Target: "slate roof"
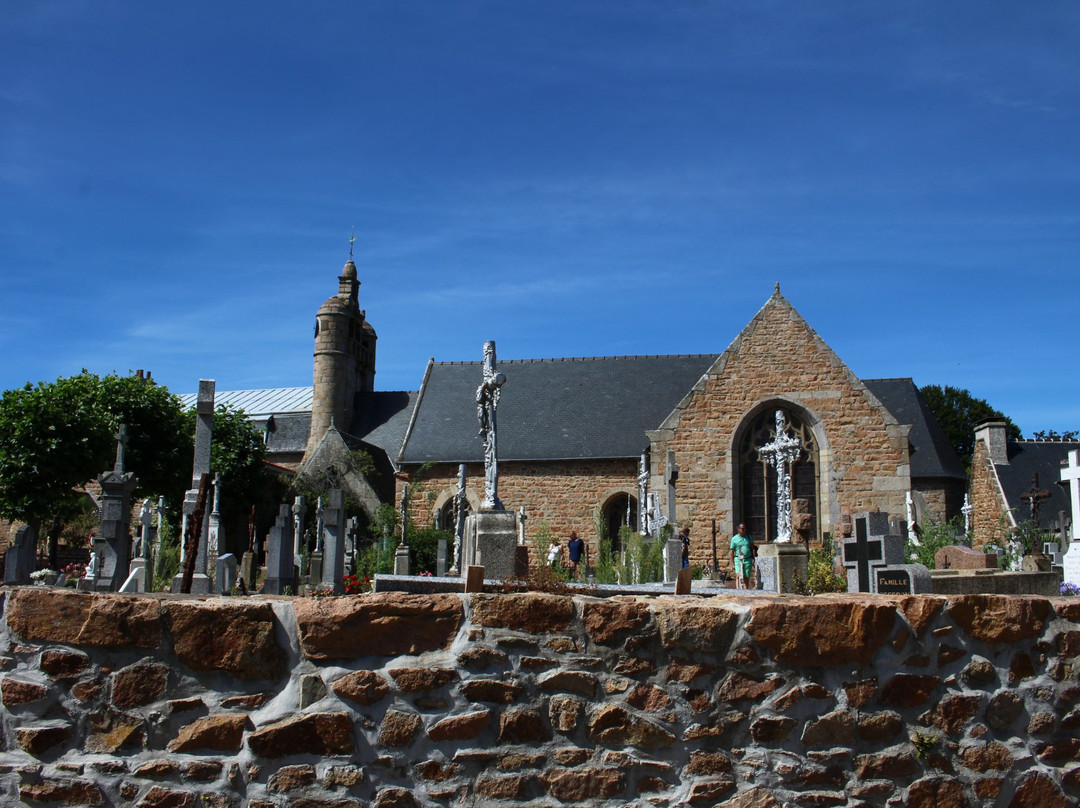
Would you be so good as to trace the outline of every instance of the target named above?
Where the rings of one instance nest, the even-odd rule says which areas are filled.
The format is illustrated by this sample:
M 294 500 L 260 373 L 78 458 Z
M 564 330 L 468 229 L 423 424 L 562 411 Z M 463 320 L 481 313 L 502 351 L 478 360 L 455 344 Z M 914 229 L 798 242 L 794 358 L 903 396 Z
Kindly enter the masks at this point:
M 269 454 L 274 455 L 304 453 L 310 429 L 311 415 L 310 411 L 303 413 L 285 413 L 273 414 L 271 423 L 270 418 L 253 419 L 259 428 L 266 430 L 266 447 Z M 267 426 L 272 426 L 268 431 Z
M 637 457 L 648 445 L 645 432 L 656 428 L 719 357 L 707 355 L 609 357 L 498 361 L 498 371 L 506 375 L 498 409 L 498 448 L 500 460 L 563 460 Z M 399 459 L 403 463 L 442 462 L 481 462 L 483 445 L 478 434 L 475 394 L 482 377 L 482 362 L 430 363 L 416 404 L 414 420 Z
M 215 406 L 225 404 L 243 410 L 248 417 L 254 419 L 264 419 L 272 414 L 291 412 L 311 412 L 313 397 L 313 386 L 301 387 L 229 391 L 215 391 Z M 197 393 L 179 395 L 183 407 L 192 408 L 197 404 Z
M 396 458 L 403 442 L 417 393 L 408 391 L 380 392 L 363 393 L 357 396 L 355 415 L 348 434 L 359 438 L 366 443 L 383 450 L 391 460 Z
M 995 469 L 1009 508 L 1016 509 L 1014 515 L 1018 524 L 1027 521 L 1031 518 L 1030 506 L 1021 498 L 1021 494 L 1031 488 L 1033 472 L 1039 474 L 1039 489 L 1050 492 L 1051 498 L 1040 503 L 1040 526 L 1046 528 L 1057 518 L 1059 510 L 1070 514 L 1071 507 L 1068 488 L 1060 482 L 1060 472 L 1070 450 L 1080 449 L 1080 441 L 1010 441 L 1007 445 L 1009 464 L 995 464 Z
M 910 463 L 910 473 L 913 478 L 946 478 L 967 479 L 963 465 L 911 378 L 892 379 L 868 379 L 863 382 L 900 424 L 910 424 L 909 442 L 911 446 Z

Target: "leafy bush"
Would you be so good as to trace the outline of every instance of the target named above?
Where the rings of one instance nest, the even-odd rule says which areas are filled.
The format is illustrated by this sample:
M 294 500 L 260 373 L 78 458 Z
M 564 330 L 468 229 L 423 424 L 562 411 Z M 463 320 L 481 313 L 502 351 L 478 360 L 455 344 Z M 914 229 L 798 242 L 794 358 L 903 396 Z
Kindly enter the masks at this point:
M 929 569 L 935 569 L 935 554 L 943 547 L 955 545 L 957 535 L 962 535 L 962 517 L 955 517 L 943 523 L 929 519 L 926 526 L 921 528 L 918 538 L 919 542 L 918 547 L 908 538 L 905 545 L 905 556 L 909 563 L 916 563 L 924 565 Z
M 801 575 L 795 574 L 793 582 L 793 588 L 798 594 L 813 595 L 831 592 L 847 592 L 847 576 L 835 570 L 834 549 L 831 538 L 826 537 L 821 547 L 811 548 L 808 560 L 807 577 L 804 581 Z

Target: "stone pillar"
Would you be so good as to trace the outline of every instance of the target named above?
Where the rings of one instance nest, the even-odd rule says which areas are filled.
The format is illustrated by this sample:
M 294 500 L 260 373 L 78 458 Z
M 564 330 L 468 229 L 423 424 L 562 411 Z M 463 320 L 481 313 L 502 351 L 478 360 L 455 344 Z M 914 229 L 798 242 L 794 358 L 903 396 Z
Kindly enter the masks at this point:
M 180 537 L 180 571 L 173 580 L 172 589 L 175 593 L 180 591 L 186 560 L 186 547 L 187 525 L 196 508 L 202 474 L 210 474 L 210 466 L 215 395 L 215 380 L 200 379 L 196 410 L 197 417 L 191 488 L 186 493 L 182 508 L 182 521 Z M 191 594 L 209 594 L 211 590 L 206 558 L 209 541 L 209 512 L 204 517 L 202 525 L 197 527 L 199 537 L 195 571 L 191 587 Z
M 36 534 L 30 526 L 23 526 L 17 529 L 14 541 L 6 552 L 4 584 L 9 585 L 20 585 L 32 583 L 31 574 L 35 571 L 36 563 Z
M 118 435 L 117 457 L 114 469 L 97 477 L 102 492 L 100 500 L 101 523 L 96 539 L 101 557 L 101 571 L 96 588 L 101 591 L 118 591 L 128 578 L 130 569 L 131 539 L 129 531 L 131 496 L 138 482 L 133 474 L 124 470 L 124 452 L 127 436 L 126 427 L 121 425 Z
M 322 510 L 322 527 L 324 535 L 322 558 L 322 573 L 320 589 L 339 595 L 344 594 L 345 554 L 346 532 L 346 518 L 344 494 L 341 489 L 333 489 L 328 492 L 326 505 Z
M 522 575 L 526 571 L 518 569 L 516 518 L 512 511 L 480 511 L 467 517 L 465 531 L 466 538 L 464 550 L 466 554 L 462 567 L 475 566 L 484 566 L 484 576 L 488 579 L 504 580 Z
M 269 534 L 267 541 L 267 571 L 264 587 L 264 594 L 285 594 L 286 589 L 296 592 L 296 581 L 294 575 L 294 559 L 292 551 L 294 546 L 294 529 L 291 510 L 288 504 L 283 503 L 280 507 L 277 519 Z

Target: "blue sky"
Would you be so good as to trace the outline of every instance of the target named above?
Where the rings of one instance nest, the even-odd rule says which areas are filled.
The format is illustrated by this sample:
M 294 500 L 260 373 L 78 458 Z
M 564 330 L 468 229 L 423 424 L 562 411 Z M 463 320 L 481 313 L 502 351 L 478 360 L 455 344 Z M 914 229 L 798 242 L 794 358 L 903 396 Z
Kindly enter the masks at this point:
M 174 392 L 194 392 L 199 378 L 216 378 L 219 390 L 310 385 L 313 313 L 335 290 L 353 226 L 362 304 L 378 333 L 378 389 L 417 389 L 427 360 L 479 360 L 485 339 L 496 339 L 500 358 L 721 352 L 768 298 L 775 284 L 857 375 L 965 387 L 1011 416 L 1025 431 L 1080 428 L 1077 259 L 1080 242 L 1080 3 L 687 2 L 559 0 L 471 2 L 146 3 L 72 0 L 0 1 L 0 389 L 76 373 L 148 369 Z

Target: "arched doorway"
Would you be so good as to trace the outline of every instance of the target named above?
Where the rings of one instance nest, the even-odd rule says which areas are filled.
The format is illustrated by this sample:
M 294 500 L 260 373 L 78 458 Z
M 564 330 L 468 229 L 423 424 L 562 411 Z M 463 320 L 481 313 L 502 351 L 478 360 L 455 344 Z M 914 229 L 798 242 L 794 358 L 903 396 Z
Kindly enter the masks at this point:
M 636 498 L 626 493 L 618 493 L 610 498 L 603 507 L 602 516 L 607 536 L 611 543 L 612 553 L 621 552 L 622 548 L 619 533 L 620 528 L 627 525 L 633 530 L 637 530 L 638 520 L 638 504 Z
M 775 411 L 779 408 L 784 414 L 786 422 L 785 432 L 788 437 L 797 439 L 801 447 L 797 458 L 791 465 L 791 499 L 806 499 L 812 520 L 809 536 L 819 538 L 819 447 L 812 428 L 801 414 L 780 403 L 762 408 L 742 432 L 737 452 L 740 499 L 740 515 L 737 521 L 746 524 L 751 534 L 759 542 L 776 540 L 776 515 L 774 511 L 777 491 L 777 471 L 762 458 L 759 449 L 777 439 Z

